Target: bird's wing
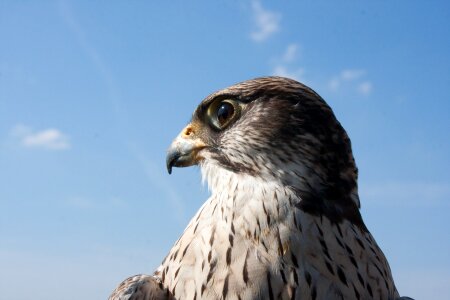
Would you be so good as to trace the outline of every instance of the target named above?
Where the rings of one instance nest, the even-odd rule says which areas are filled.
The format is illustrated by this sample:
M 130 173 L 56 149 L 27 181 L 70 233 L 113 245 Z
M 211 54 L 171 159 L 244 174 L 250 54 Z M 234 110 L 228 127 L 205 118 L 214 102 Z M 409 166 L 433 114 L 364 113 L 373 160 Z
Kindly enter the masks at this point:
M 109 300 L 172 300 L 174 299 L 170 292 L 163 286 L 159 278 L 155 276 L 145 275 L 138 275 L 132 276 L 123 281 L 112 293 L 109 298 Z

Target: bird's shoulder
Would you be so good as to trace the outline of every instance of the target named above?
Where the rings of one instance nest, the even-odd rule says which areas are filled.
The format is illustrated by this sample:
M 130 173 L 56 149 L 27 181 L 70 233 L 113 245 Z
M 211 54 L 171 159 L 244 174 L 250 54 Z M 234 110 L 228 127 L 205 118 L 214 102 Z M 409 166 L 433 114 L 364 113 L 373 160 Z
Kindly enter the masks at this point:
M 123 281 L 112 293 L 109 298 L 109 300 L 169 300 L 174 299 L 168 290 L 162 285 L 161 280 L 157 277 L 153 275 L 144 275 L 140 274 L 140 275 L 131 276 Z

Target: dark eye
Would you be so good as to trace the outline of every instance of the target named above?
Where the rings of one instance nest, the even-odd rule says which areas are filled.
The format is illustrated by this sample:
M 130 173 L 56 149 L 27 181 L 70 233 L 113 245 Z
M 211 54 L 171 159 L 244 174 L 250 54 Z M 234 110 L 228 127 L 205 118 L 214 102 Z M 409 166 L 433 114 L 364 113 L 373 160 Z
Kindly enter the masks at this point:
M 233 105 L 227 102 L 222 102 L 219 106 L 217 110 L 217 120 L 220 126 L 222 126 L 228 121 L 230 117 L 232 117 L 234 113 L 234 109 Z
M 219 130 L 223 129 L 231 123 L 234 119 L 238 117 L 241 107 L 240 103 L 232 99 L 222 100 L 213 102 L 208 108 L 206 117 L 209 123 L 214 127 Z

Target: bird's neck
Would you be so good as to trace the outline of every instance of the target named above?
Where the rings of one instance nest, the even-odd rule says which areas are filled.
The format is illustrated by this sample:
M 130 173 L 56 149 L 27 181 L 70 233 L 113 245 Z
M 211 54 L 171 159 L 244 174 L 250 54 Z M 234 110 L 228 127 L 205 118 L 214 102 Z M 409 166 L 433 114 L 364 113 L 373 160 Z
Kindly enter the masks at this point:
M 249 174 L 232 172 L 213 164 L 202 166 L 202 173 L 203 181 L 207 182 L 212 194 L 210 200 L 214 201 L 217 206 L 217 213 L 220 219 L 224 220 L 228 224 L 233 221 L 239 225 L 242 230 L 253 232 L 266 229 L 285 220 L 292 209 L 300 200 L 295 196 L 294 191 L 290 188 L 282 185 L 282 183 L 272 178 L 256 177 Z

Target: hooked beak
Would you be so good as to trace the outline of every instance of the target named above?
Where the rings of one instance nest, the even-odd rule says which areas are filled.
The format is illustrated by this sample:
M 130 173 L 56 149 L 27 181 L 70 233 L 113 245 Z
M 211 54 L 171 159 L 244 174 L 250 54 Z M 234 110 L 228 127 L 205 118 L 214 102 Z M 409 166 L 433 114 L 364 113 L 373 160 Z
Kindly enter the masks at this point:
M 202 141 L 195 137 L 195 133 L 191 124 L 188 124 L 182 131 L 175 139 L 172 143 L 168 150 L 166 160 L 166 164 L 168 173 L 171 174 L 172 170 L 172 167 L 186 167 L 194 165 L 198 163 L 201 158 L 198 154 L 199 151 L 206 147 L 206 146 Z

